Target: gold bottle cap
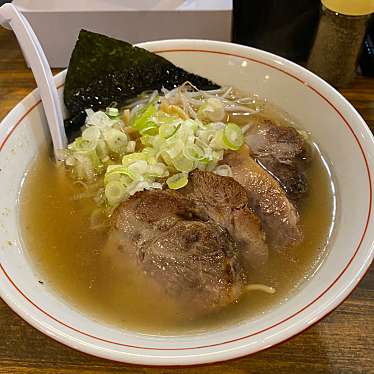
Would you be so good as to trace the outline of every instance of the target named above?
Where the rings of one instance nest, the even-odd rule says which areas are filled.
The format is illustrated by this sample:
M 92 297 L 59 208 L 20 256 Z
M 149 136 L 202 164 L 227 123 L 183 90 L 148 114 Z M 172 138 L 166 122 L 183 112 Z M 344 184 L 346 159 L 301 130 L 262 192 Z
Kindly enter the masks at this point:
M 346 15 L 356 16 L 365 15 L 371 14 L 374 10 L 374 0 L 321 0 L 321 1 L 325 7 L 333 11 Z

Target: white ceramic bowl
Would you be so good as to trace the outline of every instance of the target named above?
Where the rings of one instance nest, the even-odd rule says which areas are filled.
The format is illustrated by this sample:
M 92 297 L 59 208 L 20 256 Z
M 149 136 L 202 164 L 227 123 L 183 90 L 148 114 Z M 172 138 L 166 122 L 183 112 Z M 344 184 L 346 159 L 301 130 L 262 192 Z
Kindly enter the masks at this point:
M 372 171 L 374 167 L 374 148 L 372 135 L 365 123 L 353 107 L 336 91 L 325 82 L 301 67 L 277 56 L 247 47 L 221 42 L 190 40 L 171 40 L 140 44 L 146 49 L 156 52 L 184 68 L 220 83 L 251 91 L 267 98 L 295 117 L 302 126 L 311 131 L 329 161 L 337 187 L 337 211 L 334 240 L 330 247 L 330 253 L 314 277 L 284 304 L 261 316 L 255 321 L 249 321 L 203 334 L 187 336 L 149 336 L 130 331 L 122 331 L 102 324 L 75 310 L 45 287 L 40 285 L 22 242 L 18 223 L 19 215 L 17 200 L 22 178 L 42 143 L 50 142 L 38 91 L 34 91 L 18 104 L 1 123 L 0 132 L 0 294 L 13 310 L 32 325 L 51 337 L 74 348 L 97 356 L 130 363 L 152 365 L 186 365 L 206 363 L 230 359 L 259 351 L 281 342 L 304 330 L 330 312 L 347 297 L 366 272 L 373 258 L 374 224 L 372 214 Z M 56 83 L 62 96 L 65 71 L 56 76 Z

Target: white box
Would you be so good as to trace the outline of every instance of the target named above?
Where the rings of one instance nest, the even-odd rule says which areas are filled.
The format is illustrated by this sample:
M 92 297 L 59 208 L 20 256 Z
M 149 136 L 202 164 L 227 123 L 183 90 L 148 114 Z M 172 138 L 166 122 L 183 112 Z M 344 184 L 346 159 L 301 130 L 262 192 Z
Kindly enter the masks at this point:
M 51 67 L 66 67 L 79 32 L 82 28 L 97 32 L 133 43 L 152 40 L 178 38 L 194 38 L 230 41 L 231 37 L 232 0 L 106 0 L 14 0 L 13 4 L 24 14 L 31 24 L 43 47 Z

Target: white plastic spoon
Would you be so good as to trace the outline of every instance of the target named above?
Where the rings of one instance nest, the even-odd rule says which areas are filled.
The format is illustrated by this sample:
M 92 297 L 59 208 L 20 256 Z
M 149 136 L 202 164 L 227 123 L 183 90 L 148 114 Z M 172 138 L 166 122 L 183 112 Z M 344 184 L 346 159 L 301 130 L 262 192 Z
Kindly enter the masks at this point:
M 56 160 L 61 160 L 62 153 L 61 150 L 67 147 L 67 139 L 64 126 L 62 112 L 56 87 L 51 70 L 43 50 L 34 32 L 26 18 L 20 13 L 14 5 L 7 3 L 0 7 L 0 25 L 8 29 L 12 29 L 29 63 L 37 84 L 43 104 L 52 140 Z

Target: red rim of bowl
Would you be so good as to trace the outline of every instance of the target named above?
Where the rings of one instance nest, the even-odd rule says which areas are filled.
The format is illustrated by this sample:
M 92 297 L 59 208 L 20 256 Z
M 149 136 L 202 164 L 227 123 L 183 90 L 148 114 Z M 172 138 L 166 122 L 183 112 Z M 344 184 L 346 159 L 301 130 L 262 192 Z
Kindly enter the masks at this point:
M 36 304 L 26 295 L 20 289 L 11 278 L 0 262 L 0 269 L 11 284 L 21 296 L 42 313 L 56 322 L 76 332 L 99 341 L 125 347 L 147 350 L 164 351 L 179 351 L 200 349 L 219 346 L 246 339 L 264 332 L 276 327 L 288 321 L 301 313 L 321 298 L 334 286 L 347 270 L 355 258 L 365 237 L 371 216 L 372 206 L 372 190 L 371 175 L 366 155 L 358 138 L 348 121 L 332 102 L 316 89 L 311 86 L 300 78 L 278 67 L 263 61 L 233 53 L 209 50 L 197 49 L 164 49 L 153 51 L 153 53 L 182 52 L 194 52 L 209 53 L 236 57 L 264 65 L 281 72 L 298 81 L 314 92 L 332 107 L 342 120 L 353 136 L 359 147 L 364 161 L 368 177 L 369 189 L 369 206 L 368 213 L 362 236 L 353 255 L 336 279 L 317 297 L 295 313 L 272 325 L 250 334 L 238 338 L 217 343 L 192 347 L 168 348 L 145 347 L 116 342 L 101 338 L 82 331 L 59 320 L 44 310 Z M 27 115 L 41 103 L 40 99 L 26 111 L 11 128 L 0 145 L 0 152 L 14 131 Z M 289 340 L 289 336 L 272 345 L 278 344 L 285 340 Z M 291 337 L 299 334 L 302 330 L 294 333 Z M 326 311 L 326 313 L 315 322 L 317 322 L 330 311 Z M 65 85 L 61 84 L 56 88 L 60 89 Z M 358 278 L 356 285 L 360 280 Z

